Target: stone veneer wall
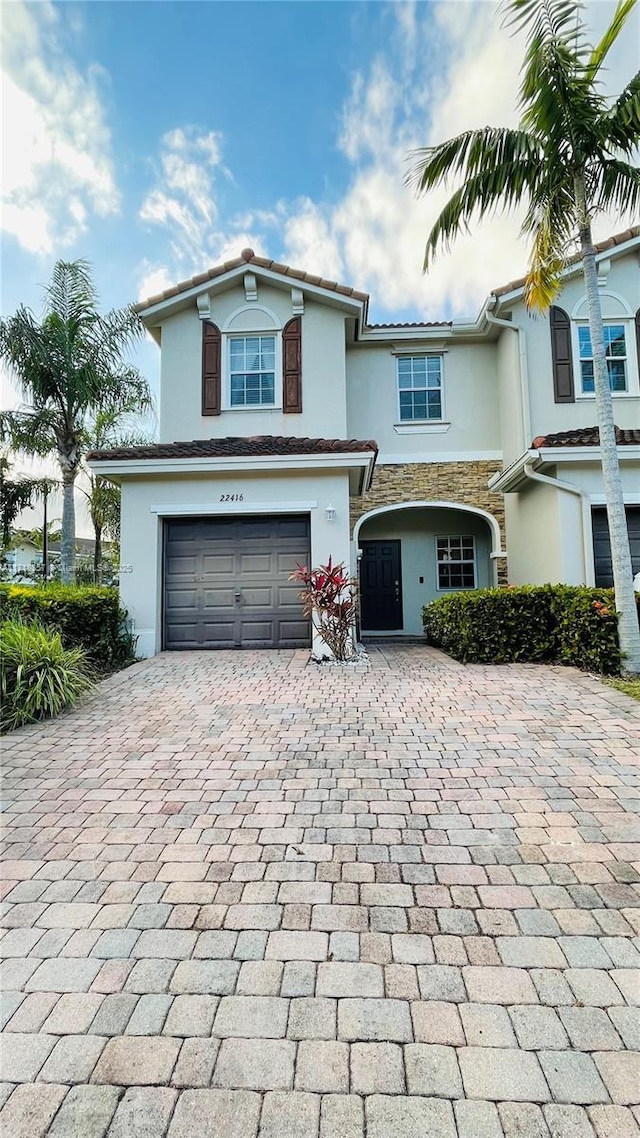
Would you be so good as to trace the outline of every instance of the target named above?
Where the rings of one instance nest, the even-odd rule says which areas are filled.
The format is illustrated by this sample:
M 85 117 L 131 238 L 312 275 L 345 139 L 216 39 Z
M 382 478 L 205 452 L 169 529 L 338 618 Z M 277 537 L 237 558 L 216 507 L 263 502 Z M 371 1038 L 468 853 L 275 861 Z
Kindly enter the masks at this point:
M 363 496 L 351 500 L 351 529 L 362 515 L 380 506 L 420 500 L 453 502 L 477 507 L 491 513 L 499 523 L 502 536 L 502 547 L 506 548 L 504 508 L 503 494 L 491 492 L 486 486 L 490 476 L 500 469 L 499 461 L 469 461 L 462 462 L 406 463 L 395 465 L 376 465 L 371 489 Z M 499 558 L 498 563 L 498 575 L 501 585 L 507 581 L 506 558 Z

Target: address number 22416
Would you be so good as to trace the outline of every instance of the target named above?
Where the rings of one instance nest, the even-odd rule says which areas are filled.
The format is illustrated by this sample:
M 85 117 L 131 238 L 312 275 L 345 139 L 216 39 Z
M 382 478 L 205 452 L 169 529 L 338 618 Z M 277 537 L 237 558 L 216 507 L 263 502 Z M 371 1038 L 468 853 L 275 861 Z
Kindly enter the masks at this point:
M 220 502 L 243 502 L 243 493 L 235 494 L 220 494 Z

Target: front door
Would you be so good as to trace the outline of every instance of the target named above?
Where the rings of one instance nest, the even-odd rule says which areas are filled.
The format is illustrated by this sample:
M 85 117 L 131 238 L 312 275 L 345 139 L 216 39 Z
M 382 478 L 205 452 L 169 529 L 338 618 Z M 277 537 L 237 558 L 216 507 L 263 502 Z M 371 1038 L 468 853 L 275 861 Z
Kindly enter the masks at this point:
M 360 580 L 361 626 L 363 632 L 370 631 L 402 630 L 403 622 L 400 540 L 388 540 L 386 541 L 361 541 L 362 557 L 360 563 Z

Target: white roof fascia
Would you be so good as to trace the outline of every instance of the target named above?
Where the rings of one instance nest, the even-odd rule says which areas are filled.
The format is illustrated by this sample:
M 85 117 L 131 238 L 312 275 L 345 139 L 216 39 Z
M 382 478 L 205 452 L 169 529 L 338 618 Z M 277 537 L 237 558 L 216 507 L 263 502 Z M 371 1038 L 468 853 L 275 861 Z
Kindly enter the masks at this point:
M 601 462 L 600 446 L 588 446 L 576 447 L 548 448 L 541 447 L 537 452 L 543 462 L 554 464 L 565 462 L 588 461 Z M 638 461 L 640 457 L 640 446 L 628 445 L 617 445 L 617 452 L 619 461 Z
M 158 301 L 140 312 L 139 317 L 145 323 L 160 315 L 167 315 L 201 295 L 226 291 L 224 287 L 234 282 L 238 277 L 243 278 L 247 272 L 288 289 L 295 288 L 300 290 L 306 295 L 315 297 L 335 307 L 343 308 L 351 314 L 358 315 L 365 306 L 365 302 L 331 289 L 327 289 L 292 276 L 275 272 L 256 265 L 251 262 L 247 262 L 216 277 L 211 278 L 171 296 Z
M 373 451 L 279 456 L 238 456 L 222 458 L 166 458 L 91 460 L 86 464 L 99 475 L 125 477 L 144 477 L 161 475 L 238 472 L 280 472 L 284 470 L 330 470 L 373 467 L 375 456 Z
M 596 262 L 617 258 L 640 246 L 640 237 L 633 237 L 620 245 L 614 245 L 595 254 Z M 516 300 L 524 294 L 524 286 L 520 286 L 507 293 L 498 294 L 492 292 L 489 299 L 495 296 L 498 306 Z M 564 279 L 582 272 L 582 261 L 578 259 L 565 267 L 560 274 L 560 278 Z
M 525 464 L 532 464 L 536 469 L 548 465 L 556 465 L 564 463 L 590 462 L 601 463 L 600 447 L 586 446 L 583 447 L 563 447 L 531 449 L 519 456 L 506 470 L 491 477 L 487 484 L 491 490 L 506 493 L 512 492 L 525 481 L 524 468 Z M 640 446 L 625 446 L 617 447 L 619 461 L 640 461 Z

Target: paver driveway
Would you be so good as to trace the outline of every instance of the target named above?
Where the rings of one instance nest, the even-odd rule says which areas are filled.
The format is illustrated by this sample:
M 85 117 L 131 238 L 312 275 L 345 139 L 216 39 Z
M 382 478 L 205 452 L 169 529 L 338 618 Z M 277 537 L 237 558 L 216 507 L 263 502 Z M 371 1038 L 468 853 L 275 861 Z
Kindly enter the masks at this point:
M 530 667 L 462 668 L 426 648 L 371 650 L 371 670 L 346 672 L 307 665 L 305 653 L 168 654 L 117 678 L 100 696 L 60 721 L 17 733 L 3 743 L 6 816 L 2 961 L 4 1134 L 11 1138 L 257 1138 L 627 1138 L 638 1133 L 640 1089 L 640 874 L 640 710 L 628 699 L 573 671 Z

